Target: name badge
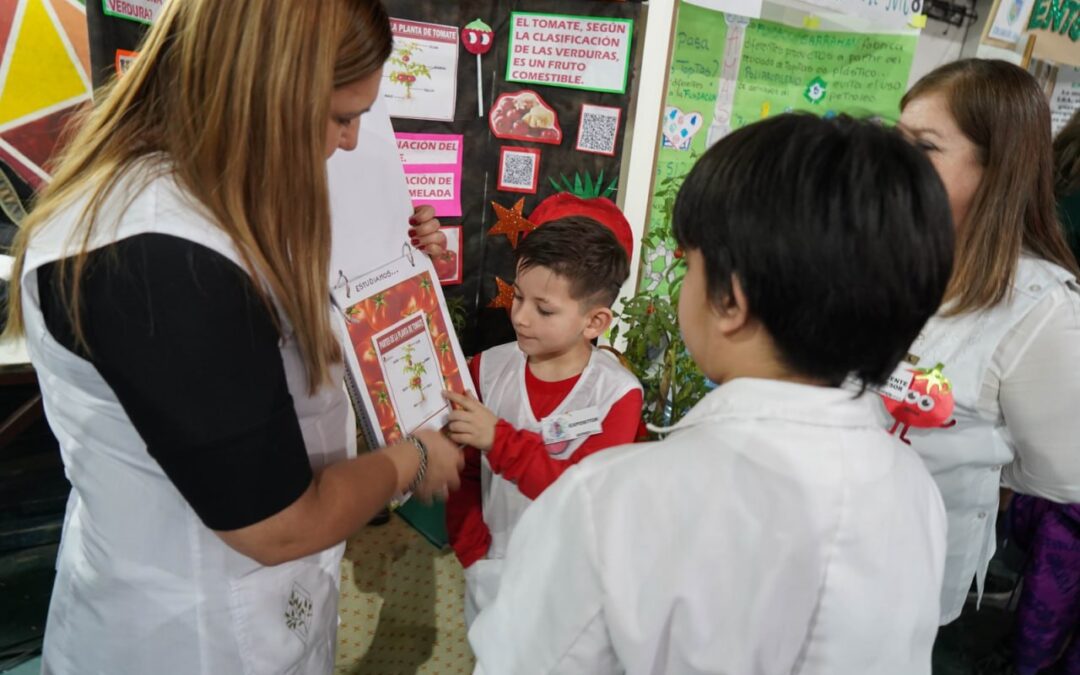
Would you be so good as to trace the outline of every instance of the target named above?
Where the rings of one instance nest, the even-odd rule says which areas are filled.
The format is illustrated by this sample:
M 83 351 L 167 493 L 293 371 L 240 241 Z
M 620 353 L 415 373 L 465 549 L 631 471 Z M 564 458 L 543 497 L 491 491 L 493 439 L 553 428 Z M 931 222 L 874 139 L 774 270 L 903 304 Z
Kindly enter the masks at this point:
M 568 441 L 602 432 L 602 426 L 599 412 L 596 407 L 588 407 L 582 409 L 546 418 L 541 421 L 542 433 L 545 444 L 550 444 Z
M 913 381 L 915 373 L 913 368 L 907 362 L 902 362 L 890 376 L 884 386 L 877 387 L 873 387 L 874 391 L 883 396 L 902 403 Z

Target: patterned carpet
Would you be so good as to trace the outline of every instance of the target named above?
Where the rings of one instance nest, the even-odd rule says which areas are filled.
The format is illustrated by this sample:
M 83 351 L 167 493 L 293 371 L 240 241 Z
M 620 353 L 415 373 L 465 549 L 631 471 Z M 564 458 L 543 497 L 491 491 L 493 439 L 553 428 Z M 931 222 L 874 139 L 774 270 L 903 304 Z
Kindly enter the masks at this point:
M 387 525 L 366 528 L 350 541 L 342 565 L 342 587 L 339 613 L 341 620 L 338 634 L 337 675 L 404 675 L 409 674 L 468 675 L 474 668 L 474 658 L 467 642 L 463 613 L 464 582 L 462 569 L 450 549 L 440 551 L 395 515 Z

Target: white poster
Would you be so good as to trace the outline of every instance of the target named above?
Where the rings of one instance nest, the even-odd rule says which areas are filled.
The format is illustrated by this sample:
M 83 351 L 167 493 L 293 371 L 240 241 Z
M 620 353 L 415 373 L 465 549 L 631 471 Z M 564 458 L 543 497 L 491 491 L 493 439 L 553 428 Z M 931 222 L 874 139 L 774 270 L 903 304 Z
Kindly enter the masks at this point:
M 762 0 L 683 0 L 686 4 L 691 4 L 715 11 L 726 13 L 749 18 L 761 18 Z
M 387 103 L 391 117 L 446 121 L 454 121 L 457 87 L 458 29 L 452 26 L 396 19 L 390 19 L 394 38 L 394 49 L 385 67 L 382 94 Z
M 1016 45 L 1021 39 L 1033 4 L 1031 0 L 999 0 L 996 12 L 987 35 L 990 38 Z
M 584 16 L 515 12 L 511 15 L 510 42 L 508 47 L 506 77 L 508 81 L 622 94 L 626 92 L 633 26 L 633 20 Z
M 135 21 L 148 24 L 152 22 L 163 6 L 165 0 L 102 0 L 103 10 L 106 15 Z
M 924 0 L 804 0 L 807 4 L 824 8 L 843 15 L 863 18 L 870 22 L 874 30 L 889 31 L 903 31 L 925 26 Z M 798 6 L 798 2 L 789 2 L 779 0 L 780 4 Z
M 1055 86 L 1050 101 L 1053 134 L 1056 135 L 1068 122 L 1080 107 L 1080 68 L 1061 66 L 1058 71 Z
M 432 338 L 423 312 L 418 312 L 374 336 L 374 342 L 379 359 L 384 381 L 402 429 L 406 433 L 410 433 L 422 427 L 448 409 L 448 404 L 442 395 L 443 379 Z

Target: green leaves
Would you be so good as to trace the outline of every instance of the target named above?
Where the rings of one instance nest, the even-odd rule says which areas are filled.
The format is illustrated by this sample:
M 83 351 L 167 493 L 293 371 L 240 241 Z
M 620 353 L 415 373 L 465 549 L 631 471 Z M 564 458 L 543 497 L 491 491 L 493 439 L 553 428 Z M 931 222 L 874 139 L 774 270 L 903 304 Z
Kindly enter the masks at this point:
M 679 333 L 677 315 L 677 305 L 674 299 L 649 292 L 639 292 L 624 303 L 619 315 L 622 327 L 617 324 L 610 330 L 613 344 L 621 336 L 625 338 L 626 344 L 623 353 L 644 389 L 643 419 L 648 423 L 660 426 L 668 426 L 684 416 L 706 393 L 706 381 L 687 351 Z
M 459 336 L 463 334 L 468 322 L 468 312 L 466 303 L 464 297 L 458 296 L 446 298 L 447 307 L 449 311 L 451 322 L 455 331 Z
M 604 173 L 601 169 L 595 180 L 588 171 L 574 173 L 572 182 L 565 174 L 560 174 L 559 180 L 549 177 L 549 182 L 556 191 L 570 193 L 582 199 L 588 199 L 600 197 L 609 198 L 616 192 L 617 178 L 613 179 L 605 188 L 603 184 Z

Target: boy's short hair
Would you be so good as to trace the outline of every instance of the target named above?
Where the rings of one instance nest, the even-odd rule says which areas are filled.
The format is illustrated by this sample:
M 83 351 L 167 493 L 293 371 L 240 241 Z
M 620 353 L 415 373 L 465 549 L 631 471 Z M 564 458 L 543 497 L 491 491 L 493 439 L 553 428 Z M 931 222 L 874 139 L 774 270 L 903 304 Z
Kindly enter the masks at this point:
M 629 274 L 629 264 L 625 250 L 611 231 L 594 219 L 582 216 L 569 216 L 550 221 L 530 232 L 516 248 L 516 262 L 519 272 L 540 265 L 569 280 L 571 297 L 588 306 L 612 306 Z
M 867 384 L 883 384 L 942 301 L 953 263 L 954 232 L 948 198 L 942 183 L 928 159 L 896 130 L 843 116 L 827 120 L 804 114 L 785 114 L 739 129 L 709 149 L 688 175 L 678 195 L 673 216 L 674 232 L 679 245 L 702 253 L 710 298 L 716 304 L 730 297 L 732 274 L 740 280 L 751 313 L 769 332 L 785 365 L 802 375 L 836 384 L 853 374 Z

